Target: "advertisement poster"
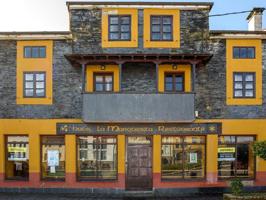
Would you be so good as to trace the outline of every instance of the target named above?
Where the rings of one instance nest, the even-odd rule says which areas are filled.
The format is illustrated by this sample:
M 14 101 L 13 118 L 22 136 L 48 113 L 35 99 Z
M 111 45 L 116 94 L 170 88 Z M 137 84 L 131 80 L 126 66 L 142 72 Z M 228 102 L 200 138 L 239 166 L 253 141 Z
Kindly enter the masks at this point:
M 59 151 L 57 150 L 48 150 L 47 153 L 47 158 L 48 166 L 54 168 L 52 167 L 59 166 Z
M 197 153 L 190 153 L 190 163 L 197 163 L 197 159 L 198 161 L 197 157 Z
M 235 147 L 221 147 L 223 148 L 218 148 L 218 161 L 235 161 Z
M 13 147 L 9 146 L 8 149 L 8 161 L 26 161 L 27 159 L 27 148 L 25 147 Z

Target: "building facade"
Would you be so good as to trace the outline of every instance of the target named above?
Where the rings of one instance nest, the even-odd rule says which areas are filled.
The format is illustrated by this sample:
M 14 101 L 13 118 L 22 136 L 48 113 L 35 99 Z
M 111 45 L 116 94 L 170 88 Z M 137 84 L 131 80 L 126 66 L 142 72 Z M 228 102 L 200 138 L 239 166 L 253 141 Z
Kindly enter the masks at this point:
M 70 32 L 0 32 L 0 188 L 105 188 L 119 190 L 150 190 L 196 188 L 225 188 L 232 179 L 238 177 L 244 181 L 245 185 L 255 187 L 266 186 L 266 162 L 254 156 L 252 150 L 252 142 L 266 140 L 266 34 L 261 25 L 262 8 L 254 8 L 248 17 L 250 31 L 209 31 L 209 14 L 213 3 L 200 3 L 94 2 L 67 2 L 70 19 Z

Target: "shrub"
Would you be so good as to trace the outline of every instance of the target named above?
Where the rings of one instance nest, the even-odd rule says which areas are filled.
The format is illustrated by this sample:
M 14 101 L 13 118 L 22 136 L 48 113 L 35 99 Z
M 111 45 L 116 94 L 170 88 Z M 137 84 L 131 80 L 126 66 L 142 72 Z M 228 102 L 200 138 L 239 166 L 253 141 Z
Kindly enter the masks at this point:
M 238 195 L 242 193 L 243 189 L 243 184 L 239 178 L 235 178 L 237 179 L 232 180 L 230 184 L 232 193 L 235 195 Z
M 255 142 L 253 145 L 253 151 L 256 156 L 258 156 L 263 159 L 266 160 L 266 141 L 257 141 L 259 142 Z

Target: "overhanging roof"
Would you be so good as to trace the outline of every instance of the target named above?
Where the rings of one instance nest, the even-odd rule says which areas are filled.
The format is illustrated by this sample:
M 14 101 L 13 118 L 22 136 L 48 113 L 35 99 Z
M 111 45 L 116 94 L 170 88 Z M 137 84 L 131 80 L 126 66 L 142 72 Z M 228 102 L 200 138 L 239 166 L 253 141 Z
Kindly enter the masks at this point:
M 201 63 L 205 64 L 206 63 L 211 59 L 212 55 L 210 54 L 67 54 L 65 56 L 71 64 L 75 66 L 83 64 L 89 65 L 90 64 L 112 64 L 135 63 L 148 63 L 169 64 L 190 64 L 194 63 L 197 64 Z
M 210 33 L 210 38 L 213 39 L 231 39 L 229 38 L 236 39 L 266 39 L 266 32 L 265 30 L 259 31 L 255 31 L 237 30 L 211 30 Z
M 54 40 L 61 40 L 72 39 L 72 36 L 71 32 L 67 31 L 39 31 L 37 32 L 0 32 L 0 40 L 45 40 L 49 39 Z

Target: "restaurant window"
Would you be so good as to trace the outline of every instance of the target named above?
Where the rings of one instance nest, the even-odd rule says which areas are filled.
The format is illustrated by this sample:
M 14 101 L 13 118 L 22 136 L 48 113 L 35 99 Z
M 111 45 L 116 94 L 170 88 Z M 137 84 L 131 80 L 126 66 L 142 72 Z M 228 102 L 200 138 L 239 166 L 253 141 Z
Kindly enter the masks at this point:
M 46 80 L 45 82 L 46 73 L 44 72 L 24 72 L 24 97 L 29 98 L 41 98 L 45 97 L 45 90 Z
M 6 136 L 6 160 L 5 173 L 6 179 L 11 180 L 28 180 L 29 176 L 29 140 L 27 136 Z
M 234 78 L 234 98 L 255 98 L 255 73 L 243 72 L 236 72 L 233 74 Z
M 168 180 L 183 179 L 201 179 L 205 177 L 205 136 L 163 136 L 162 139 L 162 153 L 161 158 L 162 170 L 161 175 L 162 173 L 162 179 Z
M 109 180 L 117 178 L 117 141 L 116 137 L 110 136 L 80 136 L 77 138 L 78 142 L 78 178 L 82 180 L 82 179 L 87 180 Z
M 25 46 L 24 49 L 24 58 L 45 58 L 46 56 L 46 47 L 44 46 Z
M 238 59 L 254 59 L 255 57 L 255 47 L 233 47 L 233 58 Z
M 219 136 L 218 157 L 218 178 L 232 178 L 236 177 L 243 178 L 254 178 L 255 164 L 255 158 L 252 151 L 252 144 L 255 139 L 253 136 Z
M 42 179 L 51 180 L 64 180 L 65 176 L 65 143 L 64 136 L 42 136 L 41 139 L 41 145 L 42 150 L 41 155 L 42 178 Z
M 112 92 L 113 90 L 113 74 L 111 73 L 101 73 L 103 74 L 98 73 L 94 73 L 94 91 L 99 92 Z
M 171 16 L 151 16 L 151 41 L 172 41 L 173 39 L 173 17 Z
M 109 17 L 109 24 L 108 28 L 109 36 L 109 41 L 114 41 L 118 40 L 123 41 L 130 41 L 131 39 L 131 16 L 127 15 L 126 16 L 122 15 L 112 15 L 110 16 Z
M 182 73 L 166 73 L 165 76 L 165 91 L 168 92 L 184 92 L 184 74 Z

